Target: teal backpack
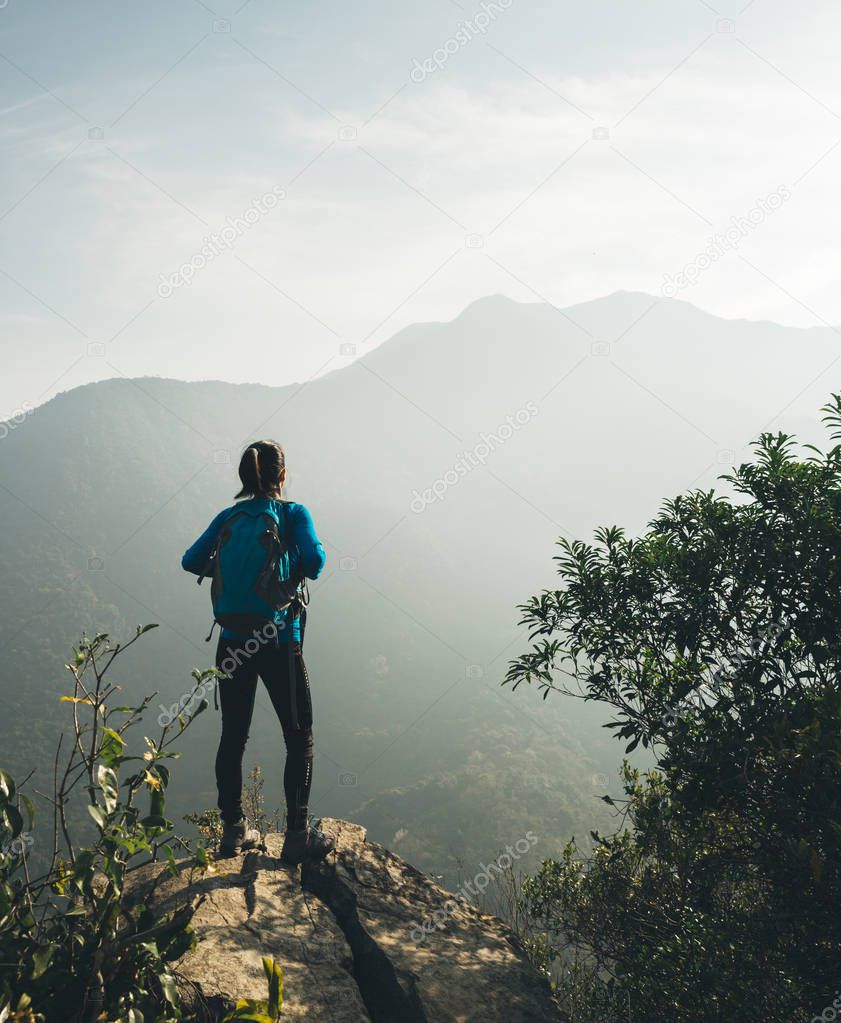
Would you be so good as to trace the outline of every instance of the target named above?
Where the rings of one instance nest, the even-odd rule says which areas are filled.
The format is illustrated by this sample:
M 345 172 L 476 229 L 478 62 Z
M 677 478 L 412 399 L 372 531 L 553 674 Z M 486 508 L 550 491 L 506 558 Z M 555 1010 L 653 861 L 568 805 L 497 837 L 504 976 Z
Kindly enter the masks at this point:
M 287 540 L 287 502 L 273 502 L 255 507 L 243 504 L 225 520 L 214 549 L 198 581 L 211 576 L 211 598 L 214 620 L 208 640 L 216 623 L 240 635 L 247 635 L 263 629 L 276 622 L 277 613 L 292 608 L 292 616 L 299 616 L 307 602 L 302 576 L 293 571 L 290 546 Z M 282 515 L 278 515 L 277 507 L 284 509 Z

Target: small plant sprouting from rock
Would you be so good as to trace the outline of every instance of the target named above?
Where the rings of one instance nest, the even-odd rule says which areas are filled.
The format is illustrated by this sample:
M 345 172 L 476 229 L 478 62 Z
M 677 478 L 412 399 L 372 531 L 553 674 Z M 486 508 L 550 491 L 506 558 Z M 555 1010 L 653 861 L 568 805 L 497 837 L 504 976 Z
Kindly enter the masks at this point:
M 212 808 L 197 813 L 193 812 L 184 815 L 184 820 L 194 825 L 209 848 L 217 846 L 223 833 L 223 824 L 220 811 L 216 808 Z
M 261 768 L 258 763 L 250 771 L 243 787 L 243 810 L 247 818 L 262 835 L 283 830 L 283 821 L 281 812 L 277 807 L 270 815 L 265 812 L 263 790 L 265 779 Z M 184 820 L 194 825 L 209 848 L 217 846 L 223 834 L 223 824 L 220 811 L 216 808 L 208 808 L 201 811 L 185 814 Z
M 267 815 L 264 809 L 264 800 L 263 791 L 265 779 L 260 765 L 256 764 L 249 773 L 243 791 L 243 806 L 246 816 L 263 835 L 273 831 L 277 832 L 283 830 L 282 816 L 280 810 L 276 807 L 271 815 Z
M 282 1005 L 283 989 L 282 970 L 278 963 L 272 958 L 263 956 L 262 962 L 268 985 L 268 1000 L 242 999 L 237 1001 L 235 1009 L 224 1017 L 223 1023 L 275 1023 L 279 1019 Z

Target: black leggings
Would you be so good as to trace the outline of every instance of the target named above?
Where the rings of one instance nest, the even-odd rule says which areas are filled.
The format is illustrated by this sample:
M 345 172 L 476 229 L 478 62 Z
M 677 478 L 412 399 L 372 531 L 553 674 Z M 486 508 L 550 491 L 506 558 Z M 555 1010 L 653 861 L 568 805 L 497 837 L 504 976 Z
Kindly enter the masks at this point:
M 282 728 L 286 749 L 284 780 L 288 828 L 306 827 L 313 759 L 312 706 L 307 672 L 299 643 L 269 641 L 259 644 L 256 650 L 249 652 L 245 643 L 220 637 L 216 658 L 216 666 L 233 677 L 218 680 L 222 720 L 222 732 L 215 765 L 219 807 L 224 823 L 234 823 L 242 818 L 242 761 L 253 713 L 258 676 L 263 680 Z M 253 647 L 258 641 L 250 638 L 248 647 Z

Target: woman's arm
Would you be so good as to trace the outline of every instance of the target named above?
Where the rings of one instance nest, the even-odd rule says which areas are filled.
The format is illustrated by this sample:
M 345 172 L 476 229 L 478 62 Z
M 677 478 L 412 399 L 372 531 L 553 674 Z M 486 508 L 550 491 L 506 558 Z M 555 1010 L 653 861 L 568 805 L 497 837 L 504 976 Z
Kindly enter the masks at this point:
M 297 547 L 300 559 L 299 566 L 307 578 L 315 580 L 319 576 L 324 566 L 326 559 L 324 548 L 317 536 L 312 518 L 307 508 L 300 504 L 295 504 L 291 518 L 293 544 Z
M 182 567 L 185 571 L 198 575 L 202 573 L 218 538 L 222 525 L 231 510 L 226 508 L 216 516 L 207 528 L 201 535 L 187 550 L 184 554 L 181 561 Z

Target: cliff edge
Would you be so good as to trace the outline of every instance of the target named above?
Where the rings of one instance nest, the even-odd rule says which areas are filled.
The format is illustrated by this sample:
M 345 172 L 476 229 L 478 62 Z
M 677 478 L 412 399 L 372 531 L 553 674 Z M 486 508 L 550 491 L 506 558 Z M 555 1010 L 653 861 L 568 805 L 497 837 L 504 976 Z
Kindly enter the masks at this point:
M 533 969 L 505 924 L 457 898 L 382 846 L 367 841 L 364 827 L 325 817 L 320 827 L 336 839 L 336 851 L 320 864 L 292 870 L 279 862 L 282 835 L 268 834 L 263 848 L 214 863 L 210 872 L 199 875 L 184 868 L 174 877 L 156 863 L 135 882 L 131 900 L 143 899 L 165 912 L 196 898 L 201 900 L 193 920 L 198 943 L 177 965 L 186 1002 L 213 1021 L 239 997 L 266 998 L 262 956 L 273 956 L 283 968 L 283 1019 L 341 1023 L 560 1023 L 564 1018 L 550 1000 L 545 980 Z

